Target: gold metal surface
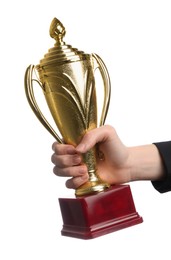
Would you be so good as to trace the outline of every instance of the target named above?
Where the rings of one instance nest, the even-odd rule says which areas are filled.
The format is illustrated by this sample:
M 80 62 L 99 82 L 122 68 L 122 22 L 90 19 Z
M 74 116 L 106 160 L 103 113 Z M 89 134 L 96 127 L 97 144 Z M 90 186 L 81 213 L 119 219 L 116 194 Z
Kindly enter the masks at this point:
M 88 131 L 104 124 L 108 109 L 110 98 L 110 79 L 105 65 L 99 56 L 95 54 L 85 54 L 84 52 L 65 44 L 63 40 L 65 33 L 65 29 L 61 22 L 58 19 L 54 18 L 50 27 L 50 36 L 56 40 L 55 44 L 53 48 L 49 49 L 48 53 L 44 55 L 44 57 L 37 66 L 31 65 L 27 68 L 25 75 L 25 90 L 28 101 L 33 111 L 37 117 L 44 126 L 54 137 L 59 143 L 67 143 L 76 146 L 80 141 L 85 133 Z M 76 196 L 81 196 L 102 191 L 109 187 L 109 184 L 104 182 L 99 178 L 96 167 L 97 153 L 97 147 L 95 147 L 83 155 L 83 161 L 87 164 L 89 175 L 89 181 L 76 190 Z M 42 89 L 51 114 L 62 137 L 60 137 L 47 121 L 38 106 L 34 95 L 33 84 L 34 80 L 38 82 Z M 95 71 L 99 70 L 102 78 L 104 89 L 104 97 L 101 115 L 98 125 L 98 113 L 96 95 L 96 84 Z M 34 70 L 38 72 L 40 80 L 34 79 L 33 74 Z

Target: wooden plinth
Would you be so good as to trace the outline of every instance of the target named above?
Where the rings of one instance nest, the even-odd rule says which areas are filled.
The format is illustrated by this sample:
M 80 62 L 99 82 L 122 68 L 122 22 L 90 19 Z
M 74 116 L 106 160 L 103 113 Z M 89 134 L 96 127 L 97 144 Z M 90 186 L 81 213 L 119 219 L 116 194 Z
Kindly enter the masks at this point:
M 117 185 L 113 186 L 105 191 L 97 194 L 83 197 L 75 198 L 59 198 L 60 207 L 63 220 L 63 227 L 61 231 L 61 235 L 84 239 L 88 239 L 93 238 L 104 235 L 108 233 L 112 232 L 135 225 L 143 222 L 143 220 L 136 211 L 133 199 L 129 185 Z

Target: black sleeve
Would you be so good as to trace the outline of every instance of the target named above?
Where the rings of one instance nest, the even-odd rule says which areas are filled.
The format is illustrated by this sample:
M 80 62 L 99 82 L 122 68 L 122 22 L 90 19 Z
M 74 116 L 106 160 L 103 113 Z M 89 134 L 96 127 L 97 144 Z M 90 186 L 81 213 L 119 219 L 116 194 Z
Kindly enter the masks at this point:
M 165 142 L 153 143 L 155 144 L 161 156 L 163 163 L 165 171 L 165 178 L 161 181 L 153 181 L 152 183 L 155 189 L 161 193 L 162 193 L 166 192 L 171 191 L 171 141 L 169 141 Z

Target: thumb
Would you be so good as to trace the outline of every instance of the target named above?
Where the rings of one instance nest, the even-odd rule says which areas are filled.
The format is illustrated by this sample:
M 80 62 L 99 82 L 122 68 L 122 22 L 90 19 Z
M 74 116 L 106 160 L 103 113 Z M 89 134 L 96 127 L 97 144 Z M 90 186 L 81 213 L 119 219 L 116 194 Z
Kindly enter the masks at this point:
M 103 127 L 96 128 L 87 132 L 83 137 L 81 141 L 76 148 L 76 151 L 80 153 L 85 153 L 92 148 L 98 143 L 104 142 L 109 139 L 111 130 L 111 127 L 109 126 L 101 126 Z

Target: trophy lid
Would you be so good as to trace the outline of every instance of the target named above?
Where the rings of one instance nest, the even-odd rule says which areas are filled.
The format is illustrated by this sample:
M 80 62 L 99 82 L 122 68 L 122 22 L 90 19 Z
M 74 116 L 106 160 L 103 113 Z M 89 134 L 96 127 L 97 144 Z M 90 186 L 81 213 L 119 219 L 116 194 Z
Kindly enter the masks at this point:
M 84 53 L 83 51 L 79 51 L 78 49 L 74 48 L 70 45 L 66 45 L 64 41 L 63 40 L 63 36 L 64 38 L 66 32 L 65 29 L 65 28 L 61 22 L 56 18 L 54 18 L 51 23 L 49 32 L 51 37 L 55 39 L 56 43 L 55 43 L 53 48 L 49 49 L 47 54 L 45 54 L 43 59 L 40 60 L 40 64 L 36 66 L 38 68 L 46 66 L 50 66 L 59 65 L 69 62 L 78 61 L 86 59 L 89 55 Z

